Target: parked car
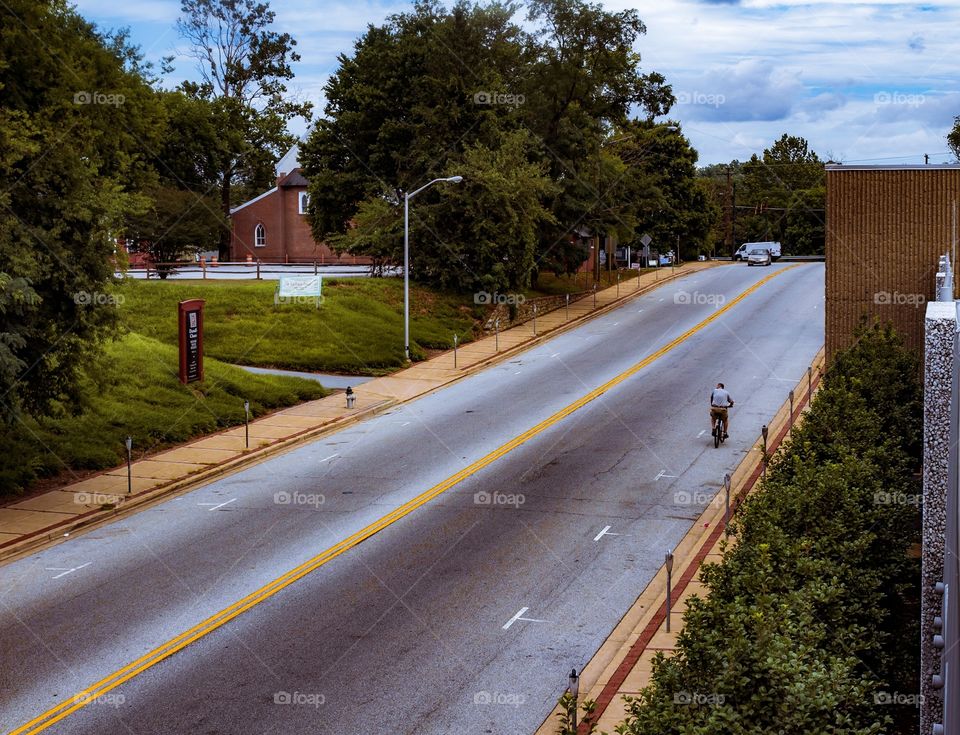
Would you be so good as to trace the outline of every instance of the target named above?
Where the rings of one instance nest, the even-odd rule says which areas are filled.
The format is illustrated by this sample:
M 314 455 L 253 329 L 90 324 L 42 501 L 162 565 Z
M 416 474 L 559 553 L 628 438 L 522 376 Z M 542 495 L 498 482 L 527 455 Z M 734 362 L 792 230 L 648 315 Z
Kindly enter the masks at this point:
M 770 253 L 771 258 L 774 262 L 781 257 L 782 249 L 781 243 L 776 241 L 765 241 L 761 242 L 753 242 L 743 243 L 733 255 L 733 261 L 745 260 L 750 251 L 759 248 L 766 248 Z
M 749 251 L 746 258 L 748 266 L 759 265 L 763 265 L 768 266 L 772 264 L 772 257 L 770 251 L 765 248 L 756 248 Z

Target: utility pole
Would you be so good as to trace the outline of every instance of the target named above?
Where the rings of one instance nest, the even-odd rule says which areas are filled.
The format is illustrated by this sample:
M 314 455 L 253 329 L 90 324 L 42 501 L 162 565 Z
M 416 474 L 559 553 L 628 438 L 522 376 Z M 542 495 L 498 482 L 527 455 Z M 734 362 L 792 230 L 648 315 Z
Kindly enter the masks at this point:
M 726 174 L 726 202 L 727 200 L 726 214 L 725 229 L 728 253 L 732 253 L 735 248 L 733 240 L 732 223 L 733 206 L 732 187 L 732 173 L 731 168 L 727 165 Z

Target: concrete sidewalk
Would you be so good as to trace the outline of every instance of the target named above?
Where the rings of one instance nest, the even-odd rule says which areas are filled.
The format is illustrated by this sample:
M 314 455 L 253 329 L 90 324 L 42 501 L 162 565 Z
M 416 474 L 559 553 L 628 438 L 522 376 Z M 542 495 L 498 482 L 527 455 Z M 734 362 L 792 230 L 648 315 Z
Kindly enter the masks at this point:
M 500 332 L 498 350 L 496 336 L 486 337 L 460 347 L 455 358 L 452 350 L 385 377 L 369 380 L 356 390 L 356 406 L 346 409 L 344 396 L 338 393 L 273 413 L 249 423 L 249 448 L 243 426 L 234 427 L 132 463 L 129 484 L 126 466 L 121 466 L 67 486 L 0 508 L 0 562 L 63 538 L 80 529 L 87 528 L 238 469 L 431 392 L 616 307 L 623 302 L 671 280 L 717 265 L 712 263 L 691 263 L 675 271 L 646 273 L 635 282 L 613 286 L 570 304 L 568 313 L 563 307 L 538 316 L 535 329 L 531 321 Z
M 580 702 L 591 699 L 597 703 L 594 719 L 598 725 L 597 731 L 611 733 L 624 721 L 626 714 L 624 695 L 635 697 L 651 682 L 653 656 L 660 652 L 669 657 L 673 654 L 688 600 L 693 595 L 705 597 L 709 590 L 698 580 L 701 564 L 721 561 L 726 509 L 725 493 L 721 490 L 693 525 L 674 551 L 672 603 L 669 633 L 666 629 L 666 598 L 667 576 L 665 566 L 661 568 L 580 674 Z M 761 438 L 747 454 L 731 476 L 730 501 L 731 515 L 747 495 L 755 490 L 762 473 L 763 446 Z M 793 420 L 798 423 L 810 397 L 817 387 L 824 368 L 824 352 L 821 348 L 812 365 L 812 387 L 805 375 L 795 388 Z M 790 405 L 787 401 L 768 424 L 768 453 L 774 453 L 788 435 L 791 427 Z M 557 706 L 534 735 L 555 735 L 559 730 L 557 717 L 561 710 Z M 587 725 L 582 723 L 577 733 L 588 733 Z

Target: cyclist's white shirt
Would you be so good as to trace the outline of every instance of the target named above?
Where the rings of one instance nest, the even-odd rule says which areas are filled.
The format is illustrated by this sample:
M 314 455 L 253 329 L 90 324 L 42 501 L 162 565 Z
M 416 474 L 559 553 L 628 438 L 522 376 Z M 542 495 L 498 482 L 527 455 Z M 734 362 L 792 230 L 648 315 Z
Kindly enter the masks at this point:
M 733 404 L 729 393 L 725 389 L 715 388 L 711 395 L 711 407 L 721 407 L 726 408 Z

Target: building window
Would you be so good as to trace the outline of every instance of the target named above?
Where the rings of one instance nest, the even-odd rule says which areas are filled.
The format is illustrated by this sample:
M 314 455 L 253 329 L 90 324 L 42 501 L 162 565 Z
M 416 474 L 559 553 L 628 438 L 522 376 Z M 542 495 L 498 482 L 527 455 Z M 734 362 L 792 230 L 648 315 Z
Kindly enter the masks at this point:
M 306 214 L 309 204 L 309 194 L 306 192 L 301 192 L 299 195 L 299 214 Z
M 265 229 L 262 223 L 256 225 L 255 232 L 255 247 L 266 247 L 266 238 Z

